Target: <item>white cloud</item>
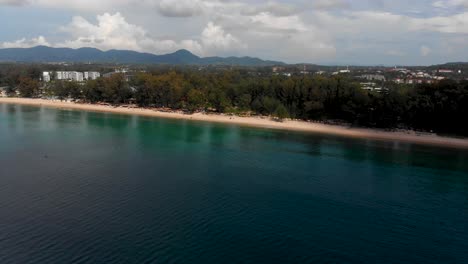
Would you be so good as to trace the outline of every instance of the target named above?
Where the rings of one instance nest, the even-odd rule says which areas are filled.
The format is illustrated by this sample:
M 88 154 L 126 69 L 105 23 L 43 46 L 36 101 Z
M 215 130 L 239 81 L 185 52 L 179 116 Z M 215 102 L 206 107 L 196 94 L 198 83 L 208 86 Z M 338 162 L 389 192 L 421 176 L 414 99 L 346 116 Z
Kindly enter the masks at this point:
M 303 32 L 307 30 L 307 26 L 303 23 L 299 17 L 295 15 L 293 16 L 287 16 L 279 17 L 271 15 L 270 13 L 263 12 L 259 14 L 251 17 L 250 18 L 251 22 L 257 25 L 258 27 L 270 32 L 280 32 L 284 31 L 297 32 Z
M 123 16 L 119 13 L 112 15 L 107 13 L 97 16 L 97 24 L 95 25 L 91 23 L 81 16 L 77 16 L 73 18 L 71 23 L 63 27 L 62 30 L 70 35 L 72 39 L 57 45 L 61 45 L 74 48 L 88 46 L 96 47 L 102 49 L 112 49 L 118 47 L 121 49 L 128 49 L 140 51 L 144 50 L 140 43 L 148 38 L 145 30 L 138 26 L 128 23 Z
M 124 49 L 147 52 L 155 53 L 159 54 L 173 52 L 179 49 L 187 49 L 199 54 L 205 54 L 205 47 L 198 40 L 188 39 L 179 41 L 171 38 L 157 38 L 150 36 L 144 28 L 127 22 L 125 18 L 119 13 L 112 14 L 107 13 L 97 16 L 97 24 L 93 24 L 82 17 L 74 17 L 70 24 L 62 28 L 62 31 L 67 32 L 72 38 L 62 43 L 55 44 L 61 46 L 76 48 L 83 47 L 95 47 L 103 50 L 116 49 Z M 228 41 L 230 38 L 234 39 L 231 35 L 227 35 Z M 232 46 L 226 47 L 226 49 L 233 47 Z
M 224 2 L 213 0 L 203 2 L 203 12 L 210 13 L 214 19 L 207 21 L 197 34 L 192 34 L 187 38 L 182 38 L 175 33 L 176 36 L 154 37 L 145 28 L 128 22 L 121 13 L 98 15 L 95 23 L 80 16 L 75 16 L 69 24 L 61 27 L 61 31 L 69 36 L 64 40 L 51 44 L 52 46 L 77 48 L 84 47 L 95 47 L 103 50 L 116 49 L 125 49 L 148 52 L 159 54 L 172 52 L 181 49 L 187 49 L 201 56 L 222 55 L 245 55 L 258 56 L 263 53 L 266 59 L 275 59 L 308 61 L 335 55 L 336 50 L 328 35 L 314 26 L 305 24 L 299 15 L 287 15 L 295 12 L 286 5 L 279 5 L 273 2 L 265 6 L 260 13 L 256 13 L 259 9 L 251 15 L 245 13 L 246 5 L 238 2 L 229 2 L 228 5 L 231 10 L 225 10 Z M 189 15 L 189 13 L 179 12 L 178 15 Z M 288 48 L 278 49 L 278 44 Z
M 37 46 L 41 45 L 48 46 L 50 45 L 47 41 L 44 36 L 38 36 L 40 37 L 29 39 L 29 40 L 25 38 L 12 42 L 4 42 L 0 44 L 1 49 L 2 48 L 28 48 Z
M 40 12 L 42 7 L 68 10 L 81 15 L 76 17 L 58 33 L 52 30 L 45 37 L 59 40 L 50 45 L 55 46 L 83 47 L 88 46 L 104 49 L 129 49 L 161 54 L 184 48 L 201 55 L 247 55 L 293 62 L 303 61 L 312 62 L 327 61 L 347 55 L 357 58 L 385 59 L 406 60 L 422 59 L 421 43 L 428 43 L 438 53 L 429 51 L 426 56 L 443 58 L 444 54 L 452 54 L 454 50 L 447 47 L 455 47 L 458 54 L 468 55 L 466 49 L 460 44 L 448 42 L 448 39 L 468 39 L 468 0 L 441 0 L 413 1 L 409 10 L 406 1 L 400 0 L 387 1 L 382 0 L 249 0 L 72 0 L 0 0 L 0 4 L 15 5 L 24 5 L 29 3 Z M 26 39 L 10 42 L 6 42 L 0 45 L 19 46 L 26 46 L 38 41 Z M 88 18 L 99 13 L 96 21 Z
M 72 21 L 68 25 L 61 27 L 61 31 L 68 34 L 70 38 L 64 41 L 52 44 L 48 43 L 45 38 L 41 36 L 30 40 L 22 39 L 12 42 L 5 42 L 0 46 L 4 48 L 17 47 L 30 47 L 41 45 L 76 48 L 87 47 L 94 47 L 102 50 L 119 49 L 131 50 L 161 54 L 173 52 L 180 49 L 187 49 L 193 52 L 201 55 L 214 54 L 218 51 L 234 51 L 245 47 L 239 39 L 228 33 L 220 26 L 210 22 L 205 27 L 198 38 L 194 39 L 177 40 L 168 38 L 157 38 L 151 37 L 145 29 L 141 27 L 127 22 L 125 18 L 119 13 L 112 14 L 106 13 L 97 17 L 97 23 L 93 24 L 84 18 L 80 16 L 73 17 Z
M 210 53 L 214 53 L 220 50 L 233 50 L 241 48 L 245 48 L 245 46 L 241 44 L 239 40 L 232 35 L 228 33 L 226 33 L 222 27 L 214 24 L 213 22 L 209 22 L 205 29 L 203 30 L 202 35 L 202 43 L 206 50 Z

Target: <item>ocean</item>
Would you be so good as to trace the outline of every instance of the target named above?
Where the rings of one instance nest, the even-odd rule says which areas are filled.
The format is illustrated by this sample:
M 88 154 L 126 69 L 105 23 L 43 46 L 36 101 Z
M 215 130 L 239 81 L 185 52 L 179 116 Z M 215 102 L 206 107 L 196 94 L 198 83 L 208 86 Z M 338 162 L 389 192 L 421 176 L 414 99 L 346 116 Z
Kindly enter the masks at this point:
M 269 263 L 468 263 L 468 150 L 415 145 L 409 143 L 378 141 L 208 123 L 16 105 L 0 104 L 0 263 Z

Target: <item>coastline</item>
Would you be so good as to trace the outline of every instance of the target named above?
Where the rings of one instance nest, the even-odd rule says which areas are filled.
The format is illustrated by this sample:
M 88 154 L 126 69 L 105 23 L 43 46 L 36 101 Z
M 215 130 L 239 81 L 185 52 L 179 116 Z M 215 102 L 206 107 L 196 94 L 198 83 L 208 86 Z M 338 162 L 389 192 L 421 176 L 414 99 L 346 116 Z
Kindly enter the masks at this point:
M 0 97 L 0 103 L 51 107 L 53 108 L 70 109 L 131 115 L 137 115 L 151 117 L 189 120 L 207 122 L 229 124 L 261 128 L 289 131 L 291 131 L 326 134 L 354 138 L 360 138 L 385 141 L 396 141 L 426 145 L 468 149 L 468 139 L 444 137 L 435 135 L 420 135 L 410 131 L 406 132 L 391 132 L 365 128 L 350 128 L 345 126 L 331 125 L 302 121 L 295 121 L 289 120 L 282 122 L 278 122 L 265 117 L 244 117 L 215 114 L 206 114 L 200 113 L 190 114 L 186 114 L 179 112 L 164 112 L 153 109 L 140 108 L 118 107 L 106 105 L 89 104 L 50 100 L 42 99 L 12 98 Z

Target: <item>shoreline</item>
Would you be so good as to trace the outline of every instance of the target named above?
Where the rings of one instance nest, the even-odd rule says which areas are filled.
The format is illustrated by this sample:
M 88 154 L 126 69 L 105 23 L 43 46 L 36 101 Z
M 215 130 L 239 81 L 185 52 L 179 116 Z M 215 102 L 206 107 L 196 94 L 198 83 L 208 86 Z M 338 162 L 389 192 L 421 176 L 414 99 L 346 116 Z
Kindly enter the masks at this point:
M 186 114 L 179 112 L 163 112 L 156 109 L 137 108 L 79 103 L 42 99 L 12 98 L 0 97 L 0 103 L 52 107 L 52 108 L 82 110 L 96 112 L 103 112 L 120 114 L 146 116 L 148 117 L 176 119 L 228 124 L 278 130 L 325 134 L 345 137 L 377 140 L 384 141 L 395 141 L 427 145 L 456 148 L 468 149 L 468 139 L 445 137 L 434 135 L 419 135 L 412 131 L 404 132 L 396 132 L 382 131 L 377 129 L 363 128 L 351 128 L 344 126 L 323 124 L 303 121 L 295 121 L 289 120 L 282 122 L 278 122 L 265 117 L 243 117 L 218 114 L 206 114 L 200 113 L 190 114 Z

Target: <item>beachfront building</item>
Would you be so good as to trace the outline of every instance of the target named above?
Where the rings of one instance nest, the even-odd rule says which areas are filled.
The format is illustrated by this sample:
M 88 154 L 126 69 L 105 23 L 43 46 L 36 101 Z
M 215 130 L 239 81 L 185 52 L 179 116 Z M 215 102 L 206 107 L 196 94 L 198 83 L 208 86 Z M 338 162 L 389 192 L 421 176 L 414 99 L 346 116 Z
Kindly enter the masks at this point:
M 85 80 L 94 80 L 99 78 L 101 73 L 97 72 L 87 72 L 67 71 L 59 71 L 57 72 L 56 73 L 56 80 L 68 80 L 73 81 L 82 82 Z
M 73 72 L 72 75 L 72 80 L 75 81 L 80 82 L 84 81 L 84 74 L 81 72 Z
M 72 72 L 70 71 L 57 71 L 56 74 L 56 80 L 71 80 L 72 78 Z
M 99 78 L 100 77 L 100 73 L 98 72 L 84 72 L 84 79 L 87 80 L 95 80 Z
M 43 72 L 42 78 L 43 82 L 50 82 L 51 80 L 51 76 L 50 72 Z

